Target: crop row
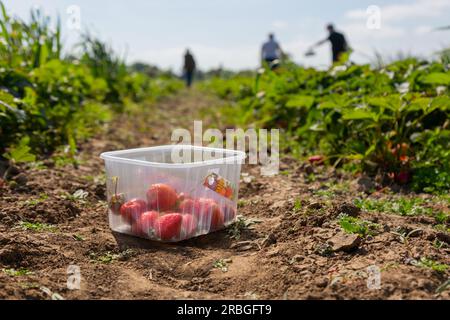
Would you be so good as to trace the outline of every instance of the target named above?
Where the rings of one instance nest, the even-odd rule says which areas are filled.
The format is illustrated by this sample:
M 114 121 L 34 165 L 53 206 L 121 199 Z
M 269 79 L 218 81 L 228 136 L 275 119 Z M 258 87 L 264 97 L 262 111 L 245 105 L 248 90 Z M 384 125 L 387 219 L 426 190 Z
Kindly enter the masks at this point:
M 410 58 L 379 68 L 349 63 L 337 65 L 326 71 L 304 68 L 288 62 L 275 70 L 261 69 L 253 77 L 237 75 L 229 81 L 215 77 L 202 86 L 230 102 L 220 110 L 227 122 L 243 126 L 251 125 L 262 128 L 282 128 L 284 149 L 302 157 L 314 155 L 324 156 L 329 164 L 378 176 L 386 183 L 410 184 L 415 190 L 433 192 L 449 191 L 450 187 L 450 98 L 448 94 L 450 86 L 450 65 L 443 61 L 426 61 Z

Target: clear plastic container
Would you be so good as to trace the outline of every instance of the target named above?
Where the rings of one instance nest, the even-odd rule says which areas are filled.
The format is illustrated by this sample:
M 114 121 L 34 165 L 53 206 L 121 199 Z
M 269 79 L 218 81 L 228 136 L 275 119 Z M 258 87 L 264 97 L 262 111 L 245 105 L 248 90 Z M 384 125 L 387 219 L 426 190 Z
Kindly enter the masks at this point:
M 112 230 L 117 232 L 163 242 L 175 242 L 206 234 L 224 228 L 236 220 L 237 204 L 241 166 L 246 153 L 239 151 L 184 145 L 162 146 L 101 153 L 101 158 L 105 160 L 107 183 L 107 196 L 109 211 L 109 223 Z

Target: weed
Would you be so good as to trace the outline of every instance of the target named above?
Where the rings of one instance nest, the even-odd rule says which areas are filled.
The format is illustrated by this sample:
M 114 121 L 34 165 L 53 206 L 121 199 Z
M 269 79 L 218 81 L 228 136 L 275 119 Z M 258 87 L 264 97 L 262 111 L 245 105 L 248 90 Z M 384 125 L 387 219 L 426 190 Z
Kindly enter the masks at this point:
M 327 243 L 319 243 L 314 246 L 314 252 L 319 255 L 322 256 L 326 257 L 332 255 L 333 253 L 332 246 Z
M 66 199 L 75 202 L 79 202 L 84 203 L 89 194 L 88 192 L 81 189 L 79 189 L 72 194 L 68 194 L 68 193 L 63 196 Z
M 245 206 L 246 206 L 247 202 L 247 201 L 243 199 L 239 199 L 237 204 L 239 208 L 241 208 Z
M 245 218 L 244 216 L 238 216 L 236 222 L 231 225 L 228 230 L 228 233 L 231 239 L 239 240 L 241 236 L 241 234 L 247 230 L 251 230 L 253 229 L 253 225 L 261 222 L 260 220 L 252 219 Z
M 294 206 L 293 209 L 294 213 L 295 213 L 299 212 L 302 208 L 302 202 L 300 198 L 296 198 L 294 202 Z
M 316 181 L 316 175 L 313 173 L 310 174 L 306 176 L 306 181 L 307 183 L 311 183 Z
M 48 199 L 48 195 L 44 193 L 41 193 L 38 198 L 34 199 L 29 199 L 25 201 L 25 205 L 30 206 L 34 206 L 40 203 L 44 202 Z
M 123 251 L 118 253 L 114 253 L 110 251 L 105 252 L 104 254 L 99 256 L 95 253 L 90 253 L 90 258 L 94 261 L 96 261 L 105 264 L 109 264 L 113 262 L 118 260 L 122 261 L 127 259 L 134 255 L 135 251 L 131 249 L 127 249 Z
M 444 242 L 437 239 L 436 238 L 433 242 L 433 247 L 435 247 L 437 249 L 442 249 L 443 247 L 447 247 L 448 245 Z
M 30 230 L 36 232 L 50 232 L 52 233 L 57 232 L 57 227 L 49 224 L 36 222 L 34 224 L 33 222 L 21 221 L 19 224 L 19 226 L 26 230 Z
M 11 268 L 9 269 L 2 269 L 3 272 L 8 275 L 13 277 L 17 277 L 31 275 L 33 274 L 33 272 L 25 268 L 17 269 Z
M 358 234 L 363 237 L 375 235 L 378 231 L 381 226 L 377 224 L 372 222 L 349 216 L 341 214 L 339 217 L 339 224 L 344 231 L 348 233 L 354 234 Z
M 417 265 L 421 267 L 426 268 L 439 272 L 444 272 L 450 267 L 446 264 L 443 264 L 435 261 L 431 259 L 424 257 L 422 257 L 417 263 Z
M 364 199 L 355 199 L 354 204 L 362 210 L 370 212 L 375 212 L 390 213 L 399 215 L 404 216 L 415 216 L 422 215 L 431 216 L 435 218 L 438 223 L 442 223 L 443 221 L 447 221 L 449 215 L 441 211 L 437 212 L 433 209 L 425 206 L 426 202 L 420 198 L 403 198 L 385 200 L 373 199 L 368 198 Z
M 233 261 L 230 259 L 219 259 L 214 262 L 213 267 L 218 269 L 222 271 L 223 272 L 227 272 L 228 270 L 228 265 Z
M 447 233 L 450 233 L 450 229 L 447 225 L 443 224 L 436 224 L 438 225 L 434 225 L 433 228 L 439 231 Z
M 331 190 L 317 190 L 313 192 L 314 194 L 315 195 L 326 198 L 330 199 L 334 197 L 335 196 L 335 192 Z

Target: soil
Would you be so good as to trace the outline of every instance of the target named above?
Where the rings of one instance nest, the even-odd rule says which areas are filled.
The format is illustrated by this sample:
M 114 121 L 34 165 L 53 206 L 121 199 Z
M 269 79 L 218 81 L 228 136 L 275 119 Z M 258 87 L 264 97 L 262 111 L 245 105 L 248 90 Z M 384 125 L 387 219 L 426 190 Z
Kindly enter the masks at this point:
M 126 148 L 168 144 L 173 127 L 192 128 L 194 118 L 211 122 L 215 115 L 205 109 L 221 104 L 219 100 L 194 90 L 184 91 L 149 106 L 137 116 L 132 114 L 122 115 L 108 125 L 95 137 L 79 145 L 79 166 L 60 162 L 57 154 L 39 166 L 15 168 L 14 176 L 0 184 L 0 299 L 292 299 L 450 299 L 449 289 L 436 290 L 450 278 L 450 269 L 439 272 L 414 263 L 424 256 L 444 264 L 450 264 L 449 234 L 433 228 L 434 219 L 426 217 L 407 217 L 386 213 L 362 212 L 352 204 L 355 197 L 367 197 L 356 178 L 320 165 L 310 165 L 286 156 L 281 158 L 281 174 L 271 177 L 260 176 L 260 167 L 247 165 L 243 169 L 239 199 L 239 213 L 254 224 L 241 232 L 239 238 L 233 236 L 232 228 L 176 244 L 163 244 L 114 233 L 108 227 L 103 161 L 98 157 L 101 152 Z M 374 235 L 363 238 L 344 233 L 338 223 L 338 216 L 343 213 L 376 223 L 379 231 Z M 79 266 L 81 276 L 80 290 L 69 290 L 67 285 L 71 265 Z M 381 285 L 368 288 L 370 266 L 377 266 L 381 272 Z M 369 197 L 391 199 L 399 196 L 388 189 L 382 189 Z M 401 229 L 408 231 L 419 229 L 404 242 L 393 232 Z M 84 190 L 79 197 L 72 196 L 78 190 Z M 443 203 L 441 209 L 448 211 L 448 204 Z

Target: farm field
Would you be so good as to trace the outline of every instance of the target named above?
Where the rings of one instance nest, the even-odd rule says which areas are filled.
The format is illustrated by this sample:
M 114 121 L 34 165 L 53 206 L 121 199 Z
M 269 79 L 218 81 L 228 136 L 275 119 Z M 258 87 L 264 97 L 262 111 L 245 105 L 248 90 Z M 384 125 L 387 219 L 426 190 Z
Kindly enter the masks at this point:
M 304 67 L 287 60 L 245 72 L 215 72 L 205 75 L 190 88 L 184 88 L 182 80 L 172 72 L 137 64 L 130 65 L 106 43 L 87 33 L 82 34 L 82 42 L 72 54 L 63 51 L 60 25 L 50 29 L 49 20 L 38 10 L 33 10 L 30 22 L 16 20 L 1 5 L 0 83 L 0 299 L 196 299 L 270 299 L 283 300 L 316 299 L 423 299 L 446 300 L 450 299 L 450 61 L 448 49 L 430 59 L 410 57 L 376 65 L 360 65 L 344 59 L 325 71 Z M 111 207 L 111 192 L 100 154 L 107 151 L 172 144 L 171 135 L 177 127 L 192 130 L 195 120 L 203 120 L 203 129 L 216 128 L 223 132 L 231 128 L 280 129 L 280 162 L 278 175 L 268 176 L 261 175 L 261 165 L 244 164 L 240 178 L 236 222 L 222 230 L 173 244 L 166 244 L 112 232 L 108 222 L 108 211 Z M 81 278 L 80 287 L 73 291 L 68 283 L 75 269 Z
M 71 165 L 54 167 L 51 159 L 46 162 L 46 168 L 20 168 L 27 180 L 14 187 L 3 186 L 1 200 L 0 262 L 3 271 L 0 275 L 1 299 L 48 298 L 55 293 L 66 299 L 95 299 L 106 298 L 129 299 L 350 299 L 448 299 L 449 254 L 448 232 L 435 228 L 436 220 L 426 212 L 448 211 L 448 198 L 423 194 L 403 194 L 382 191 L 366 196 L 356 178 L 322 166 L 314 167 L 315 181 L 308 180 L 309 164 L 284 156 L 281 165 L 283 174 L 273 177 L 260 177 L 258 167 L 246 167 L 241 185 L 239 211 L 246 219 L 235 227 L 174 245 L 165 245 L 111 233 L 107 221 L 103 164 L 97 155 L 106 150 L 167 143 L 172 127 L 190 127 L 189 119 L 197 116 L 212 104 L 224 104 L 216 98 L 197 91 L 182 91 L 154 105 L 147 106 L 141 125 L 151 126 L 151 132 L 141 132 L 133 117 L 120 117 L 104 128 L 103 132 L 80 146 L 80 164 L 77 170 Z M 367 266 L 376 264 L 381 268 L 382 290 L 367 289 Z M 72 263 L 81 267 L 81 290 L 67 290 L 67 268 Z M 342 229 L 342 212 L 351 217 L 349 230 L 363 235 L 360 241 Z M 358 197 L 364 206 L 377 205 L 374 210 L 360 209 L 353 204 Z M 397 204 L 402 209 L 383 208 L 382 204 Z M 188 115 L 183 122 L 174 116 L 181 113 Z M 397 213 L 404 208 L 406 215 Z M 81 189 L 83 196 L 76 196 Z M 327 243 L 334 238 L 335 244 Z

